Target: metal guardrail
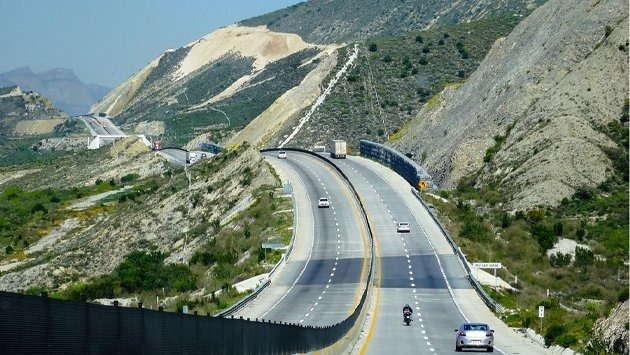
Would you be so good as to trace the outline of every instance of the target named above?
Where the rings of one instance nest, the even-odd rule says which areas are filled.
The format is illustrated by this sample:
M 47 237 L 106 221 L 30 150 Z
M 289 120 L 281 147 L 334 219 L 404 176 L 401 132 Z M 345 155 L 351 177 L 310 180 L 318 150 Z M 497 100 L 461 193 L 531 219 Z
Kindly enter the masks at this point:
M 431 175 L 423 168 L 413 160 L 394 149 L 385 145 L 365 140 L 360 140 L 360 154 L 364 157 L 376 160 L 382 165 L 389 167 L 411 184 L 410 185 L 417 188 L 421 184 L 426 188 L 430 190 L 435 188 Z
M 459 258 L 466 270 L 468 280 L 487 306 L 495 311 L 500 313 L 504 312 L 504 308 L 493 300 L 485 291 L 479 282 L 473 277 L 472 272 L 464 255 L 444 226 L 431 209 L 422 198 L 418 191 L 414 188 L 411 188 L 411 191 L 415 197 L 419 200 L 441 231 L 451 246 L 454 252 Z
M 483 300 L 486 305 L 495 311 L 500 312 L 504 311 L 503 307 L 494 301 L 485 291 L 481 285 L 472 275 L 472 271 L 468 265 L 467 260 L 446 229 L 421 197 L 417 189 L 421 180 L 427 181 L 429 190 L 435 188 L 432 178 L 422 167 L 406 156 L 394 149 L 385 145 L 365 140 L 360 140 L 360 151 L 362 156 L 373 159 L 381 164 L 389 167 L 411 184 L 411 190 L 428 212 L 440 229 L 455 253 L 460 259 L 468 275 L 468 278 L 471 284 Z

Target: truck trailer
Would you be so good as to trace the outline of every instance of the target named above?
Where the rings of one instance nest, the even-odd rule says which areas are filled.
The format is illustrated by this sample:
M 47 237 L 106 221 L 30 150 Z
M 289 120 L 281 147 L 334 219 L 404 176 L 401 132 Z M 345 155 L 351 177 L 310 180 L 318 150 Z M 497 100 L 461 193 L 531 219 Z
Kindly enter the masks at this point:
M 345 159 L 346 157 L 347 150 L 346 146 L 346 142 L 343 140 L 330 140 L 329 145 L 330 156 L 333 158 L 338 159 Z

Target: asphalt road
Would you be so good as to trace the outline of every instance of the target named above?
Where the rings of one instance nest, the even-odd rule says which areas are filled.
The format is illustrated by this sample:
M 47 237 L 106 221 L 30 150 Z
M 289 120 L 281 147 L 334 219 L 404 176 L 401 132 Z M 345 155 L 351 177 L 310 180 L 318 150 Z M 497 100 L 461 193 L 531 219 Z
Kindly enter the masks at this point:
M 363 200 L 377 240 L 378 278 L 375 300 L 364 328 L 364 335 L 354 349 L 354 353 L 367 354 L 382 354 L 396 349 L 395 353 L 454 354 L 455 329 L 463 322 L 471 321 L 488 323 L 495 332 L 495 351 L 507 354 L 551 354 L 551 352 L 526 339 L 507 326 L 490 311 L 468 282 L 464 268 L 429 213 L 411 192 L 411 186 L 394 172 L 368 159 L 352 156 L 345 159 L 332 161 L 348 176 Z M 414 309 L 414 320 L 410 327 L 402 323 L 402 307 L 408 302 Z M 400 221 L 410 222 L 412 231 L 407 234 L 397 234 L 396 223 Z M 485 350 L 472 350 L 469 352 L 482 352 Z
M 287 261 L 272 278 L 272 283 L 252 302 L 236 315 L 254 319 L 276 320 L 307 325 L 330 325 L 342 321 L 355 309 L 365 285 L 367 275 L 368 251 L 367 229 L 361 218 L 356 200 L 349 187 L 339 175 L 328 165 L 317 158 L 306 154 L 295 152 L 288 152 L 287 159 L 278 159 L 274 151 L 263 155 L 273 165 L 283 181 L 291 181 L 296 199 L 296 212 L 297 222 L 294 248 Z M 318 197 L 329 197 L 331 204 L 330 208 L 317 208 Z

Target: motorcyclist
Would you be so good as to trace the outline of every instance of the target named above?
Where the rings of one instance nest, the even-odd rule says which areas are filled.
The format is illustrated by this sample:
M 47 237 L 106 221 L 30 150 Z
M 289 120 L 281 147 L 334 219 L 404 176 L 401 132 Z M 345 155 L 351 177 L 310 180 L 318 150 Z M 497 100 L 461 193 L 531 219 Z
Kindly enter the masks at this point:
M 408 305 L 410 304 L 406 304 L 403 308 L 403 319 L 408 314 L 410 319 L 413 312 L 413 309 Z

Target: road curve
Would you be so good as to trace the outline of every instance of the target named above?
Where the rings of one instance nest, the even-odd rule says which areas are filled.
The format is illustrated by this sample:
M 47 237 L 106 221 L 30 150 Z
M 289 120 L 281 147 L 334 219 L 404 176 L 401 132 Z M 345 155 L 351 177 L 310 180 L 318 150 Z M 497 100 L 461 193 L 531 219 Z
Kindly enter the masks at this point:
M 283 182 L 290 181 L 296 198 L 296 214 L 297 221 L 294 246 L 288 260 L 272 278 L 272 283 L 253 301 L 235 315 L 253 319 L 274 320 L 298 324 L 323 326 L 337 323 L 345 319 L 355 308 L 365 287 L 369 250 L 367 230 L 359 212 L 359 206 L 349 186 L 331 166 L 317 157 L 304 153 L 289 151 L 286 159 L 278 159 L 275 152 L 262 153 L 264 157 L 275 168 Z M 317 208 L 318 197 L 330 197 L 331 208 Z

